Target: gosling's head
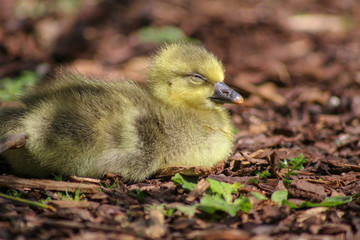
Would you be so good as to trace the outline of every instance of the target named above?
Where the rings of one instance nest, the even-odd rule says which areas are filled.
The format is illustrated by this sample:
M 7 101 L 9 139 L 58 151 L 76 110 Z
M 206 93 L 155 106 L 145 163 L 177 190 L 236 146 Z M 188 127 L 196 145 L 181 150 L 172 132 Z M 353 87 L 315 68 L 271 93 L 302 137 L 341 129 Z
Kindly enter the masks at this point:
M 152 94 L 162 102 L 176 106 L 182 106 L 196 108 L 214 108 L 217 103 L 224 103 L 229 102 L 240 104 L 243 100 L 241 96 L 223 83 L 224 77 L 224 68 L 222 64 L 215 55 L 209 52 L 204 48 L 198 45 L 181 43 L 167 45 L 160 49 L 153 59 L 149 74 L 149 83 Z

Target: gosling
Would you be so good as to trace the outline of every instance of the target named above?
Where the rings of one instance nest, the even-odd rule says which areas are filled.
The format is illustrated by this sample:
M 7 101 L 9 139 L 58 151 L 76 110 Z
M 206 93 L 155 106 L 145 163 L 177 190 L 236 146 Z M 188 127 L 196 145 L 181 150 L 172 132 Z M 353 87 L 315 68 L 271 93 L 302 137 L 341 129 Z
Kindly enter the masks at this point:
M 147 85 L 142 86 L 131 81 L 124 80 L 113 82 L 98 81 L 73 72 L 56 73 L 54 82 L 37 88 L 21 97 L 22 107 L 3 109 L 0 113 L 0 152 L 9 163 L 15 174 L 31 177 L 43 178 L 53 174 L 65 176 L 73 175 L 100 178 L 105 173 L 110 172 L 120 175 L 124 180 L 134 182 L 142 181 L 163 168 L 183 166 L 212 166 L 230 155 L 233 143 L 230 120 L 227 112 L 223 107 L 224 103 L 242 104 L 243 98 L 224 83 L 224 69 L 222 64 L 216 57 L 201 46 L 192 44 L 178 43 L 163 46 L 153 58 L 149 72 Z

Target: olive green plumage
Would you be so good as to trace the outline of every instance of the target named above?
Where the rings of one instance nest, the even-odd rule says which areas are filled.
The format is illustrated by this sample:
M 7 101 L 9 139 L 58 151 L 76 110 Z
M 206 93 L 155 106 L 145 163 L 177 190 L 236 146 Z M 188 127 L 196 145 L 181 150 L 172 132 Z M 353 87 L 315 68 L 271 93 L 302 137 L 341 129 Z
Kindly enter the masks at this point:
M 173 44 L 164 46 L 154 57 L 152 65 L 149 71 L 149 85 L 141 86 L 133 82 L 124 80 L 112 82 L 103 82 L 88 78 L 76 73 L 65 72 L 57 74 L 53 83 L 38 88 L 22 97 L 23 107 L 3 110 L 0 114 L 1 131 L 5 134 L 2 138 L 3 142 L 9 142 L 8 138 L 18 133 L 25 135 L 26 140 L 22 147 L 5 151 L 2 155 L 7 159 L 16 174 L 35 177 L 45 177 L 52 173 L 63 175 L 72 175 L 92 177 L 100 177 L 107 172 L 113 172 L 130 181 L 141 181 L 162 168 L 177 166 L 212 166 L 230 155 L 233 140 L 228 114 L 224 108 L 210 99 L 215 90 L 216 83 L 222 82 L 224 78 L 223 66 L 215 56 L 199 46 L 188 44 Z M 231 101 L 241 102 L 240 96 L 236 95 Z

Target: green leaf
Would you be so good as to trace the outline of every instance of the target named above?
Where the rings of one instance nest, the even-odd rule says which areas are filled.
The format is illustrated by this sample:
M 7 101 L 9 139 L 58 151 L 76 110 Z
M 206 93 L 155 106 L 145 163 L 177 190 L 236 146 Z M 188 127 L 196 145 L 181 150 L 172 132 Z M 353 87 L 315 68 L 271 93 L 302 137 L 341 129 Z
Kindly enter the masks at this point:
M 285 205 L 291 208 L 298 209 L 299 207 L 299 206 L 287 200 L 283 200 L 282 203 L 282 205 Z
M 197 205 L 188 206 L 180 204 L 178 204 L 177 206 L 176 204 L 176 209 L 181 212 L 185 215 L 189 217 L 190 218 L 191 218 L 195 215 L 197 207 Z
M 237 182 L 235 182 L 231 185 L 232 189 L 232 193 L 238 193 L 238 189 L 240 188 L 242 188 L 245 186 Z
M 254 196 L 256 199 L 260 201 L 268 199 L 268 198 L 263 195 L 260 193 L 254 192 L 249 193 Z
M 248 183 L 251 184 L 258 184 L 260 179 L 258 178 L 254 179 L 256 178 L 251 178 L 253 179 L 249 179 Z
M 296 158 L 290 158 L 289 157 L 290 163 L 292 166 L 292 170 L 300 170 L 304 169 L 303 163 L 304 165 L 307 161 L 307 158 L 306 160 L 301 152 Z
M 224 182 L 220 182 L 216 180 L 208 178 L 206 180 L 209 182 L 210 186 L 210 191 L 214 194 L 222 195 L 226 202 L 231 203 L 233 200 L 232 193 L 238 193 L 238 188 L 242 187 L 242 185 L 237 182 L 236 182 L 233 184 L 232 185 Z
M 55 211 L 54 207 L 44 204 L 43 204 L 39 202 L 32 201 L 20 198 L 21 197 L 16 197 L 7 195 L 2 193 L 0 193 L 0 197 L 3 198 L 8 199 L 15 202 L 28 205 L 31 206 L 39 208 L 46 208 Z
M 189 177 L 184 177 L 180 174 L 178 173 L 176 174 L 171 179 L 171 180 L 179 185 L 184 189 L 190 192 L 191 191 L 195 188 L 197 183 L 192 181 L 194 179 Z
M 271 172 L 270 174 L 269 170 L 265 170 L 265 171 L 260 172 L 256 174 L 259 178 L 260 179 L 265 179 L 270 176 L 271 176 Z
M 355 199 L 360 197 L 360 193 L 358 193 L 352 196 L 354 200 Z
M 17 96 L 21 94 L 25 89 L 29 87 L 34 86 L 39 79 L 39 75 L 35 72 L 27 71 L 23 71 L 20 76 L 19 76 L 15 78 L 4 78 L 0 80 L 0 99 L 4 101 L 12 101 L 17 99 Z
M 234 202 L 235 205 L 238 205 L 240 210 L 244 212 L 249 213 L 249 212 L 252 208 L 252 205 L 250 201 L 247 197 L 243 197 L 236 199 Z
M 325 198 L 325 200 L 319 203 L 314 203 L 306 201 L 303 202 L 299 205 L 294 204 L 288 201 L 284 201 L 284 204 L 290 207 L 290 208 L 299 209 L 303 208 L 322 207 L 333 207 L 345 204 L 350 202 L 354 199 L 350 196 L 344 196 L 346 197 L 340 196 L 336 196 L 332 197 L 329 197 Z
M 22 193 L 15 189 L 9 189 L 8 191 L 7 189 L 7 194 L 10 196 L 20 198 L 22 194 Z
M 321 203 L 334 204 L 344 204 L 352 201 L 352 197 L 350 196 L 334 196 L 332 197 L 326 197 L 324 201 Z
M 333 197 L 329 197 L 325 198 L 325 200 L 319 203 L 304 202 L 301 204 L 300 205 L 301 208 L 308 207 L 332 207 L 345 204 L 350 202 L 352 201 L 352 197 L 350 196 L 344 196 L 346 197 L 340 196 L 335 196 Z
M 163 203 L 159 205 L 154 204 L 149 206 L 148 205 L 148 209 L 152 209 L 160 211 L 164 216 L 170 216 L 174 213 L 175 209 L 173 208 L 171 208 L 167 207 L 165 203 Z
M 51 174 L 54 178 L 56 181 L 63 181 L 63 177 L 64 176 L 60 175 Z
M 264 170 L 266 171 L 258 172 L 256 174 L 257 178 L 249 179 L 249 184 L 258 184 L 260 180 L 261 179 L 265 179 L 270 176 L 271 176 L 271 172 L 270 174 L 269 170 Z
M 145 27 L 138 30 L 137 35 L 138 39 L 143 43 L 159 43 L 166 42 L 183 41 L 188 39 L 184 32 L 179 28 L 172 26 L 165 26 L 163 27 Z
M 204 195 L 202 199 L 200 200 L 199 209 L 207 213 L 212 214 L 219 210 L 227 213 L 231 216 L 235 216 L 238 210 L 239 211 L 240 210 L 239 206 L 235 204 L 226 202 L 225 200 L 218 195 Z
M 169 208 L 165 206 L 163 211 L 162 212 L 163 215 L 166 216 L 172 216 L 173 212 L 174 214 L 175 209 Z
M 282 205 L 283 201 L 287 200 L 288 198 L 288 191 L 286 190 L 280 190 L 276 191 L 272 194 L 271 199 L 273 201 L 281 205 Z
M 132 197 L 136 199 L 141 203 L 143 203 L 143 202 L 145 198 L 146 197 L 145 192 L 142 191 L 138 189 L 134 189 L 136 190 L 128 191 L 127 194 L 131 197 Z
M 204 195 L 202 199 L 201 198 L 200 203 L 198 206 L 199 209 L 205 212 L 210 214 L 214 214 L 217 211 L 222 211 L 229 214 L 231 216 L 235 216 L 237 212 L 241 210 L 245 212 L 248 212 L 252 207 L 252 206 L 248 198 L 245 197 L 236 199 L 233 203 L 226 202 L 221 196 L 217 195 Z
M 209 178 L 205 179 L 209 182 L 210 186 L 210 190 L 213 194 L 217 194 L 222 195 L 223 193 L 223 188 L 220 183 L 220 182 Z
M 291 179 L 290 181 L 289 177 L 285 178 L 282 178 L 283 182 L 285 187 L 288 187 L 291 182 Z
M 282 178 L 283 182 L 286 187 L 288 187 L 291 182 L 290 177 L 293 175 L 298 175 L 298 173 L 294 171 L 297 170 L 301 170 L 304 168 L 303 163 L 304 165 L 307 161 L 307 158 L 306 160 L 301 152 L 296 158 L 289 158 L 290 162 L 286 159 L 280 162 L 279 168 L 283 168 L 289 170 L 285 174 L 284 178 Z

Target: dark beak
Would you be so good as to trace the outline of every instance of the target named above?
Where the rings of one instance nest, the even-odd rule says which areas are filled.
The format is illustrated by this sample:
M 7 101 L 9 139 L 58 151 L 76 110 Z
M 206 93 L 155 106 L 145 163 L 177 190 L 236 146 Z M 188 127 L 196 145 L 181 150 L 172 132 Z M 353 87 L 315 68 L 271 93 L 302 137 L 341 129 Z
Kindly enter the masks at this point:
M 240 94 L 239 94 L 228 86 L 223 82 L 217 82 L 215 85 L 215 90 L 213 94 L 210 98 L 213 102 L 218 103 L 224 104 L 225 103 L 234 103 L 238 105 L 240 105 L 244 100 Z

